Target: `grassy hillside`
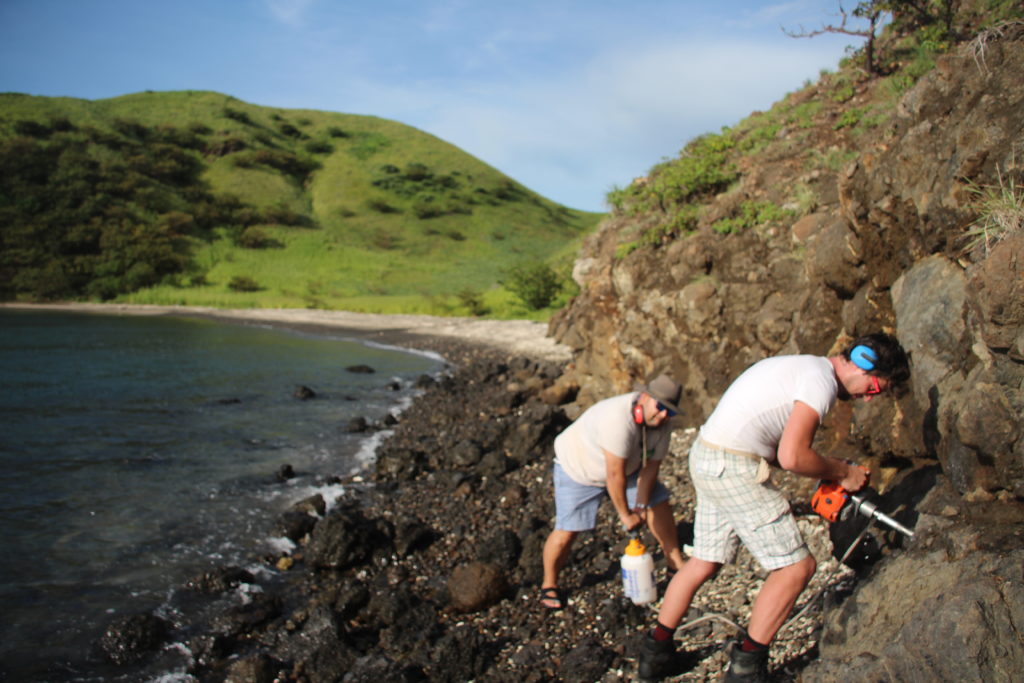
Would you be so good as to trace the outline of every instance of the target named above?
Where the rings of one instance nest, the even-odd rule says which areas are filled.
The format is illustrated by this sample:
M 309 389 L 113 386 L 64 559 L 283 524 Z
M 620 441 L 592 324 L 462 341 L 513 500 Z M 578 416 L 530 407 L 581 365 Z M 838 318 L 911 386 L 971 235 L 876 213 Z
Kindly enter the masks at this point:
M 369 311 L 541 316 L 499 285 L 511 268 L 542 262 L 566 274 L 580 238 L 595 226 L 602 215 L 571 210 L 545 199 L 448 143 L 414 128 L 375 117 L 260 107 L 215 92 L 146 92 L 99 101 L 0 94 L 0 205 L 3 245 L 4 299 L 84 298 L 142 303 L 243 307 L 307 307 Z

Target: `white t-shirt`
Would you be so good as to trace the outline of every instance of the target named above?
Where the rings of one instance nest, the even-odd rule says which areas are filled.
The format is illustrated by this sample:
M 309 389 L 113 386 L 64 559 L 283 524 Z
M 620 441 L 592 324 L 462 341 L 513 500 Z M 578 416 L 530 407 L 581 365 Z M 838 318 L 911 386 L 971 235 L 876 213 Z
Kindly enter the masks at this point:
M 632 404 L 640 396 L 639 391 L 605 399 L 593 405 L 555 439 L 554 445 L 556 460 L 570 478 L 583 485 L 606 486 L 606 467 L 604 451 L 627 460 L 626 471 L 627 476 L 638 470 L 642 464 L 642 427 L 634 422 L 632 414 Z M 648 460 L 662 460 L 668 452 L 670 429 L 666 421 L 662 427 L 646 429 Z
M 730 385 L 713 412 L 701 428 L 701 437 L 712 444 L 722 447 L 756 454 L 769 460 L 774 460 L 783 431 L 797 401 L 805 403 L 817 412 L 819 419 L 823 419 L 835 401 L 838 393 L 838 381 L 828 358 L 809 355 L 776 356 L 757 362 L 745 371 Z

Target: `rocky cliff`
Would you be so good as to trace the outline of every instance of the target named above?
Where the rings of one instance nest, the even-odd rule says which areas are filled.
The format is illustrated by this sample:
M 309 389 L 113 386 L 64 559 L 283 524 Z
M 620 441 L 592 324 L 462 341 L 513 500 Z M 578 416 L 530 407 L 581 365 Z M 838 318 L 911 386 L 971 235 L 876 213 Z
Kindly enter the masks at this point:
M 829 354 L 857 335 L 881 329 L 894 333 L 912 356 L 911 390 L 893 400 L 837 406 L 820 432 L 821 449 L 871 465 L 878 486 L 917 523 L 918 537 L 874 567 L 854 595 L 831 614 L 819 659 L 804 675 L 806 680 L 1007 680 L 1024 668 L 1024 604 L 1022 600 L 1024 463 L 1024 232 L 1021 228 L 1021 185 L 1024 151 L 1024 26 L 1017 22 L 990 29 L 945 56 L 869 127 L 850 130 L 851 111 L 863 115 L 884 96 L 876 79 L 855 78 L 848 98 L 835 98 L 835 78 L 790 95 L 770 113 L 783 123 L 768 143 L 735 158 L 736 181 L 704 201 L 688 230 L 669 229 L 671 212 L 658 202 L 617 210 L 587 242 L 573 272 L 582 292 L 551 325 L 552 336 L 574 348 L 574 362 L 558 384 L 576 395 L 576 410 L 655 371 L 668 370 L 685 384 L 685 422 L 697 427 L 735 376 L 761 357 L 789 353 Z M 746 207 L 771 205 L 787 209 L 738 231 L 722 220 L 740 216 Z M 1017 215 L 998 225 L 991 208 L 996 200 L 1017 204 Z M 637 248 L 622 248 L 637 235 L 653 235 Z M 835 172 L 815 160 L 844 159 Z M 634 186 L 656 182 L 661 166 Z M 810 111 L 809 121 L 781 114 Z

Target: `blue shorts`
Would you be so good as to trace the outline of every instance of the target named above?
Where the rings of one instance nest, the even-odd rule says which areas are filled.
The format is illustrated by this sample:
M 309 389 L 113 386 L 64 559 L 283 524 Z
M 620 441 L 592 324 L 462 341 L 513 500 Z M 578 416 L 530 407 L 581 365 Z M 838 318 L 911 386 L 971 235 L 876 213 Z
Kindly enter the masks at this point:
M 554 465 L 554 480 L 556 511 L 555 529 L 566 531 L 587 531 L 595 528 L 599 506 L 602 500 L 608 496 L 607 489 L 603 487 L 580 484 L 571 479 L 556 461 Z M 652 489 L 648 505 L 652 507 L 669 499 L 669 491 L 660 481 L 656 481 Z M 636 498 L 638 472 L 628 476 L 626 483 L 627 501 L 631 509 L 635 504 Z

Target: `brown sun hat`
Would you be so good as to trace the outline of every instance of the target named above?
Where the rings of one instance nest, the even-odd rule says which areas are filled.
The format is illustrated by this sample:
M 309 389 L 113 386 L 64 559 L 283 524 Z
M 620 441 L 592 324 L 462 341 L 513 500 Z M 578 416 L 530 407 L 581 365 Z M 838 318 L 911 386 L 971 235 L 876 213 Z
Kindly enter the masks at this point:
M 660 374 L 647 384 L 643 385 L 639 385 L 638 389 L 652 397 L 676 413 L 681 412 L 678 405 L 682 392 L 682 386 L 676 382 L 665 374 Z

